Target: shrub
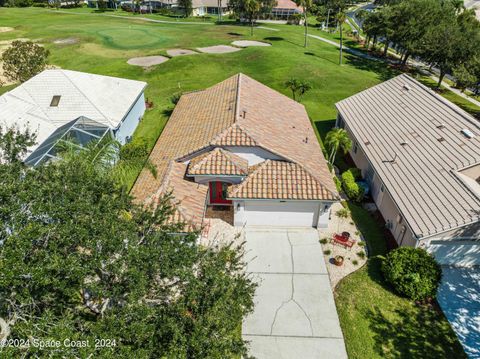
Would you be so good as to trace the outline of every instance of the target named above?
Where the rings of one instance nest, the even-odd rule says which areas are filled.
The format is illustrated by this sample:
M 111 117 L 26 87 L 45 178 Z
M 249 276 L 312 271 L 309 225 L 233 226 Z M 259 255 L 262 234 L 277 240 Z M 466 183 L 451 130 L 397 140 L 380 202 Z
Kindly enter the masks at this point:
M 349 217 L 350 213 L 349 209 L 347 208 L 343 208 L 335 212 L 336 216 L 344 219 Z
M 352 264 L 356 266 L 357 264 L 358 266 L 358 261 L 356 260 L 352 260 Z
M 350 199 L 354 201 L 359 202 L 363 199 L 364 193 L 364 188 L 360 186 L 355 181 L 355 177 L 353 172 L 352 174 L 352 169 L 348 170 L 341 174 L 342 180 L 342 185 L 345 193 Z
M 435 297 L 439 283 L 441 279 L 441 267 L 430 254 L 423 249 L 407 247 L 403 247 L 392 251 L 387 255 L 382 264 L 382 272 L 387 282 L 391 284 L 397 292 L 413 300 L 422 300 Z
M 362 179 L 361 170 L 358 168 L 353 167 L 355 168 L 350 168 L 347 172 L 349 171 L 353 176 L 355 180 L 359 180 Z
M 361 252 L 357 252 L 357 255 L 362 259 L 364 259 L 366 255 L 364 251 L 359 251 Z
M 180 92 L 176 92 L 178 93 L 174 93 L 170 98 L 171 103 L 175 105 L 178 103 L 182 95 L 182 93 Z
M 324 250 L 323 254 L 324 252 L 324 255 L 330 255 L 331 254 L 331 250 Z
M 322 244 L 327 244 L 328 243 L 328 239 L 327 238 L 323 238 L 318 241 Z
M 342 188 L 342 184 L 340 180 L 335 176 L 333 179 L 334 179 L 334 182 L 336 186 L 337 191 L 340 192 L 341 192 Z
M 130 160 L 144 159 L 149 155 L 149 151 L 148 146 L 145 140 L 141 139 L 142 140 L 136 140 L 135 140 L 121 147 L 120 154 L 120 159 L 129 161 Z

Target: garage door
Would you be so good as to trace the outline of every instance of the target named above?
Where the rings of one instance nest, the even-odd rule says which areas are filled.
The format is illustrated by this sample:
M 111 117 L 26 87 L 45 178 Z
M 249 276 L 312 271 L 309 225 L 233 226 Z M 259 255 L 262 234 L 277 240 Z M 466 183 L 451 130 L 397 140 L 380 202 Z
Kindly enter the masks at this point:
M 318 214 L 319 204 L 316 202 L 289 202 L 271 201 L 265 202 L 263 201 L 253 202 L 254 201 L 245 203 L 245 222 L 247 226 L 287 226 L 310 227 L 316 227 L 316 223 L 318 220 Z
M 446 241 L 437 240 L 439 241 L 432 241 L 427 249 L 427 251 L 434 255 L 434 256 L 439 263 L 443 265 L 468 266 L 480 265 L 480 242 L 476 241 L 457 241 L 453 240 L 449 241 L 445 240 Z

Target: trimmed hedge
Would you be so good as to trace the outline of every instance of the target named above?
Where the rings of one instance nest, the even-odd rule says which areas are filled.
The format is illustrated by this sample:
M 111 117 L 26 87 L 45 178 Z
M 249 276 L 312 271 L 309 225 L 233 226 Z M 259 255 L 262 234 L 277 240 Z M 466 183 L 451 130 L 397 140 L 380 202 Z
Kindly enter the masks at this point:
M 363 199 L 365 191 L 363 187 L 359 186 L 356 182 L 356 175 L 357 179 L 360 174 L 359 169 L 353 168 L 346 171 L 341 175 L 342 179 L 342 186 L 344 191 L 348 198 L 354 201 L 359 202 Z
M 419 248 L 406 247 L 402 247 L 392 251 L 387 255 L 382 264 L 382 272 L 387 282 L 391 284 L 397 292 L 413 300 L 422 300 L 435 297 L 441 279 L 442 273 L 441 267 L 435 260 L 433 256 L 423 249 Z

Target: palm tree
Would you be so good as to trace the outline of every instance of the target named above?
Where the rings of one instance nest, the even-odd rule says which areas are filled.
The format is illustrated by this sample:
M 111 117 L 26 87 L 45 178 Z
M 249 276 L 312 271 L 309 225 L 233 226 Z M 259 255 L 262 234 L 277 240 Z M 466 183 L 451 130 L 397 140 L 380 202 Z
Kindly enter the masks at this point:
M 310 83 L 306 81 L 302 81 L 300 82 L 299 93 L 299 102 L 300 102 L 304 94 L 310 90 L 311 90 L 312 87 Z
M 296 78 L 291 78 L 285 82 L 285 87 L 291 90 L 293 100 L 296 100 L 297 96 L 296 96 L 298 92 L 298 97 L 299 101 L 301 100 L 302 96 L 312 88 L 311 84 L 308 82 L 303 80 L 299 80 Z
M 244 2 L 244 6 L 245 12 L 250 23 L 251 29 L 251 36 L 253 36 L 253 28 L 255 20 L 257 17 L 261 9 L 261 3 L 257 0 L 245 0 Z
M 295 78 L 291 78 L 285 82 L 285 87 L 291 90 L 293 100 L 296 100 L 296 94 L 299 89 L 301 84 L 299 80 Z
M 339 64 L 342 65 L 342 61 L 343 43 L 343 23 L 345 22 L 346 18 L 346 14 L 342 11 L 340 11 L 337 15 L 337 21 L 339 25 L 340 29 L 340 51 Z
M 343 129 L 339 128 L 335 128 L 327 133 L 325 140 L 325 145 L 330 152 L 328 162 L 333 166 L 337 152 L 340 150 L 345 154 L 349 151 L 352 146 L 352 142 L 348 136 L 347 132 Z
M 312 0 L 295 0 L 296 5 L 303 8 L 304 22 L 304 47 L 307 47 L 308 29 L 308 22 L 307 24 L 308 12 L 312 5 Z

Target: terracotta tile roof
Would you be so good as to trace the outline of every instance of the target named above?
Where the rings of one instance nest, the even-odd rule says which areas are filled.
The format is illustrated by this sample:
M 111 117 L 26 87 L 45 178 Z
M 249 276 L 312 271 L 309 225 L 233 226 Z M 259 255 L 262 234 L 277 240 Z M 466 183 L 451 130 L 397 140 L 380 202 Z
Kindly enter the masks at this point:
M 170 161 L 205 146 L 216 136 L 234 123 L 235 113 L 235 106 L 238 82 L 238 76 L 233 76 L 220 83 L 202 91 L 184 94 L 177 104 L 169 120 L 151 153 L 149 159 L 157 169 L 158 174 L 156 180 L 147 169 L 143 169 L 130 193 L 140 202 L 149 202 L 154 194 L 156 194 L 161 185 Z
M 257 166 L 243 182 L 237 185 L 231 186 L 228 191 L 228 198 L 257 199 L 278 199 L 301 200 L 334 200 L 336 199 L 328 189 L 300 165 L 292 162 L 273 160 L 266 160 Z
M 214 150 L 200 155 L 191 160 L 188 167 L 188 175 L 219 175 L 242 176 L 248 174 L 248 161 L 228 151 L 216 147 Z
M 184 178 L 187 167 L 185 164 L 171 161 L 169 165 L 164 178 L 164 182 L 154 196 L 153 201 L 156 201 L 162 195 L 171 192 L 173 196 L 172 200 L 172 204 L 175 210 L 169 220 L 174 223 L 183 222 L 186 224 L 185 230 L 199 230 L 202 224 L 208 190 L 207 185 L 198 184 Z
M 222 133 L 214 139 L 211 143 L 211 145 L 224 146 L 258 146 L 257 142 L 248 134 L 246 130 L 241 128 L 238 124 L 235 124 L 229 128 Z
M 304 106 L 245 75 L 238 74 L 202 91 L 189 93 L 182 96 L 150 155 L 150 160 L 157 168 L 158 176 L 156 180 L 148 170 L 143 170 L 136 182 L 131 193 L 138 201 L 147 203 L 160 194 L 166 189 L 163 184 L 170 161 L 179 160 L 202 150 L 217 146 L 256 146 L 261 147 L 289 161 L 297 163 L 323 186 L 327 192 L 324 199 L 337 198 L 336 189 Z M 185 187 L 196 185 L 186 180 Z M 176 198 L 176 188 L 172 193 Z

